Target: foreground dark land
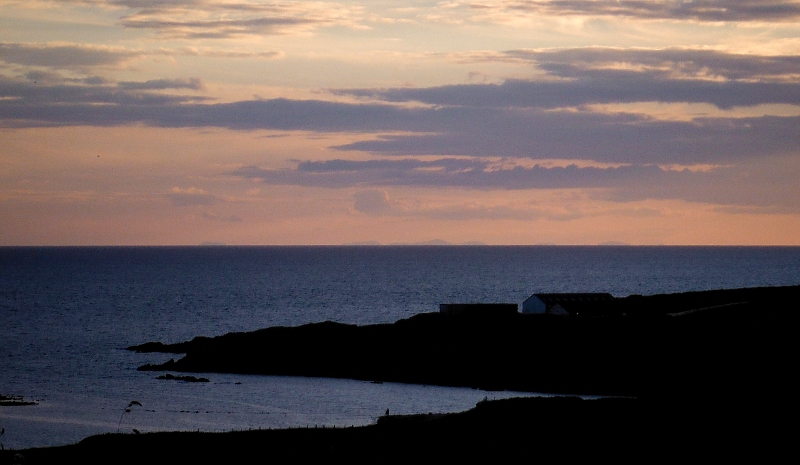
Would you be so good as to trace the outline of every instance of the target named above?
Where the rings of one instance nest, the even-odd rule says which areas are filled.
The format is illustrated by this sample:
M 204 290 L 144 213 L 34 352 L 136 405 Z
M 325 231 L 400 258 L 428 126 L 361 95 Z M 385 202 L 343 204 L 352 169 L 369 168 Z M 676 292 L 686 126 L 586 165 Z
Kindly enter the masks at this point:
M 736 404 L 720 409 L 699 404 L 658 405 L 635 399 L 614 399 L 584 400 L 567 396 L 563 398 L 522 398 L 484 402 L 466 412 L 444 415 L 428 414 L 400 417 L 383 417 L 374 425 L 353 428 L 295 429 L 210 433 L 181 432 L 137 434 L 109 434 L 90 437 L 75 445 L 19 451 L 26 464 L 51 463 L 187 464 L 198 463 L 360 463 L 508 463 L 518 460 L 571 462 L 581 460 L 647 463 L 661 459 L 686 460 L 718 460 L 726 458 L 776 460 L 792 445 L 793 432 L 781 426 L 771 411 L 741 408 Z M 0 464 L 15 463 L 15 451 L 0 452 Z
M 563 461 L 608 459 L 618 462 L 648 462 L 661 458 L 680 460 L 718 460 L 722 458 L 773 460 L 790 451 L 794 441 L 794 372 L 796 368 L 796 314 L 800 286 L 728 290 L 617 299 L 614 317 L 555 317 L 544 315 L 515 315 L 499 318 L 457 317 L 427 313 L 392 324 L 359 327 L 328 322 L 292 328 L 277 328 L 205 338 L 174 345 L 150 343 L 130 349 L 187 354 L 178 361 L 139 369 L 213 373 L 220 372 L 323 376 L 502 389 L 623 396 L 631 397 L 584 400 L 575 397 L 514 399 L 479 403 L 473 410 L 455 414 L 381 418 L 376 425 L 355 428 L 274 430 L 225 433 L 183 433 L 113 434 L 90 437 L 76 445 L 21 451 L 27 463 L 199 463 L 289 461 L 304 463 L 340 460 L 352 463 L 425 463 L 530 460 Z M 0 452 L 0 464 L 14 463 L 14 452 Z

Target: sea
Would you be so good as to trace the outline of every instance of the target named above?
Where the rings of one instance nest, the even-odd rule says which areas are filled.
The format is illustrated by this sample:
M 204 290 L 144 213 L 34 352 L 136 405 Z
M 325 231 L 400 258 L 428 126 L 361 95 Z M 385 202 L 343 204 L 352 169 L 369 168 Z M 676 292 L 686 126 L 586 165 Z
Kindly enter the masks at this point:
M 608 292 L 619 297 L 717 289 L 800 284 L 800 247 L 546 246 L 475 246 L 307 246 L 64 247 L 0 247 L 0 394 L 37 402 L 30 406 L 0 406 L 0 442 L 5 449 L 65 445 L 95 434 L 165 431 L 223 431 L 280 428 L 347 427 L 374 423 L 380 415 L 462 411 L 473 407 L 479 400 L 549 393 L 487 392 L 475 389 L 318 378 L 201 373 L 192 375 L 209 378 L 207 384 L 155 379 L 160 373 L 136 371 L 144 363 L 162 363 L 176 354 L 136 354 L 125 347 L 150 341 L 173 342 L 275 326 L 293 326 L 326 320 L 361 325 L 392 322 L 424 312 L 437 312 L 440 303 L 506 302 L 519 304 L 535 292 Z M 267 353 L 264 357 L 282 357 L 282 353 Z

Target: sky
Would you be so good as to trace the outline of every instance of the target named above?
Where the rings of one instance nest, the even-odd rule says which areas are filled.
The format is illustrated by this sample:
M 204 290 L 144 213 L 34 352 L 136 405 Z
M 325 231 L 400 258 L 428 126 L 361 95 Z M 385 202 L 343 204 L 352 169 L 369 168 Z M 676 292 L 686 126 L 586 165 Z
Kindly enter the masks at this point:
M 208 243 L 281 245 L 450 243 L 463 244 L 800 245 L 800 0 L 490 0 L 475 2 L 400 1 L 112 0 L 0 0 L 0 245 L 187 245 Z

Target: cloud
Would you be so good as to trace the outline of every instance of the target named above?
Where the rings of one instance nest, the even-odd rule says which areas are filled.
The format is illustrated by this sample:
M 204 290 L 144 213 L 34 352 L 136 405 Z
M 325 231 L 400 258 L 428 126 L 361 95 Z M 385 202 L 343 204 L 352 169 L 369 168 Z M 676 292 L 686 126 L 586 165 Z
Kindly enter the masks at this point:
M 800 17 L 800 4 L 795 0 L 697 0 L 687 1 L 665 0 L 506 0 L 489 2 L 439 2 L 411 7 L 390 7 L 379 10 L 373 9 L 369 20 L 375 22 L 435 22 L 458 23 L 470 18 L 474 21 L 516 18 L 523 16 L 552 16 L 619 17 L 649 20 L 664 20 L 710 22 L 784 22 L 793 21 Z M 249 30 L 254 27 L 247 24 L 246 19 L 281 17 L 289 12 L 303 12 L 312 13 L 333 11 L 339 13 L 348 11 L 346 3 L 296 1 L 259 3 L 249 1 L 177 0 L 58 0 L 59 3 L 111 8 L 124 8 L 135 11 L 124 18 L 139 21 L 143 27 L 174 29 L 180 32 L 196 27 L 199 31 L 209 28 L 212 32 L 207 36 L 200 34 L 196 37 L 218 37 L 213 33 L 231 27 L 235 34 L 240 29 Z M 40 0 L 34 0 L 30 3 L 48 3 Z
M 127 28 L 156 30 L 160 35 L 174 38 L 191 39 L 221 39 L 249 35 L 270 35 L 311 32 L 321 27 L 341 26 L 350 27 L 358 27 L 358 8 L 339 3 L 317 2 L 233 2 L 179 1 L 169 2 L 125 1 L 118 3 L 136 10 L 120 19 L 119 24 Z
M 181 55 L 196 56 L 204 56 L 220 58 L 233 58 L 276 59 L 283 58 L 286 54 L 281 51 L 274 51 L 252 52 L 246 51 L 228 50 L 201 48 L 191 48 L 182 48 L 171 51 L 170 50 L 160 51 L 162 53 L 170 54 L 172 53 Z
M 529 221 L 543 219 L 554 221 L 570 221 L 588 216 L 592 213 L 577 207 L 555 205 L 513 204 L 490 205 L 472 204 L 466 204 L 462 203 L 443 207 L 422 209 L 406 213 L 415 216 L 420 216 L 432 219 L 450 221 L 479 220 L 508 220 Z
M 213 195 L 202 189 L 192 187 L 184 188 L 175 187 L 168 193 L 164 195 L 171 201 L 173 205 L 178 207 L 199 206 L 207 206 L 216 203 L 220 200 L 218 197 Z
M 398 160 L 369 160 L 365 161 L 333 160 L 318 162 L 304 162 L 299 164 L 296 171 L 297 181 L 302 182 L 305 173 L 314 173 L 314 183 L 325 185 L 330 182 L 332 186 L 355 183 L 388 186 L 443 187 L 463 187 L 489 189 L 528 189 L 589 188 L 617 186 L 634 177 L 646 174 L 667 173 L 656 166 L 626 166 L 613 168 L 579 167 L 573 164 L 562 167 L 547 167 L 536 164 L 532 167 L 524 167 L 509 161 L 502 163 L 487 159 L 444 158 L 433 160 L 421 160 L 409 158 Z M 341 182 L 338 177 L 343 177 L 347 181 Z
M 415 110 L 405 110 L 389 105 L 357 105 L 315 100 L 293 100 L 283 99 L 242 101 L 222 104 L 190 104 L 210 99 L 189 95 L 170 95 L 133 90 L 125 91 L 114 86 L 87 86 L 65 83 L 58 85 L 44 85 L 0 75 L 0 121 L 24 121 L 28 125 L 84 125 L 111 126 L 131 124 L 143 124 L 159 127 L 224 127 L 234 129 L 271 129 L 329 131 L 390 131 L 398 127 L 413 126 L 421 129 L 425 121 L 415 122 Z
M 517 0 L 501 2 L 500 8 L 508 12 L 536 14 L 627 17 L 644 19 L 687 20 L 709 22 L 782 22 L 796 20 L 800 15 L 800 3 L 794 0 L 694 0 L 690 1 L 660 0 Z
M 189 47 L 173 49 L 164 48 L 150 49 L 136 49 L 80 44 L 58 43 L 0 43 L 0 65 L 23 67 L 29 69 L 33 68 L 33 72 L 45 72 L 41 68 L 87 74 L 127 67 L 132 61 L 147 58 L 157 58 L 165 56 L 205 56 L 215 58 L 279 59 L 285 55 L 282 51 L 262 51 L 258 52 Z M 178 83 L 183 80 L 157 79 L 151 81 L 152 84 L 173 82 Z M 189 86 L 178 86 L 184 88 L 191 88 L 192 80 L 188 80 Z
M 356 192 L 353 197 L 355 210 L 368 215 L 375 216 L 389 214 L 393 212 L 395 208 L 390 201 L 386 191 L 375 189 L 369 189 Z
M 674 171 L 665 170 L 654 165 L 601 168 L 595 167 L 579 167 L 574 164 L 561 167 L 547 167 L 537 164 L 531 167 L 524 167 L 506 159 L 505 163 L 484 159 L 446 158 L 431 160 L 421 160 L 410 158 L 400 160 L 386 159 L 361 161 L 349 160 L 332 160 L 320 162 L 300 162 L 295 170 L 268 170 L 250 166 L 237 169 L 231 174 L 250 179 L 260 179 L 272 184 L 286 184 L 328 187 L 339 187 L 357 185 L 430 187 L 461 187 L 485 189 L 546 189 L 614 187 L 624 185 L 633 179 L 643 177 L 665 181 L 679 175 Z M 381 191 L 366 191 L 376 198 Z
M 505 53 L 531 62 L 550 75 L 541 80 L 508 80 L 501 84 L 452 85 L 423 88 L 345 89 L 333 93 L 369 98 L 369 103 L 279 99 L 214 103 L 195 92 L 203 88 L 200 79 L 164 79 L 115 83 L 97 77 L 61 78 L 55 73 L 37 75 L 45 80 L 0 75 L 0 124 L 7 126 L 131 125 L 140 124 L 158 127 L 220 127 L 241 130 L 263 129 L 299 131 L 363 133 L 362 139 L 333 148 L 396 156 L 421 155 L 591 160 L 632 165 L 718 163 L 800 153 L 800 119 L 796 116 L 723 115 L 714 117 L 690 117 L 681 121 L 657 119 L 628 107 L 625 112 L 603 108 L 602 104 L 670 103 L 711 104 L 721 108 L 775 104 L 786 106 L 800 106 L 800 57 L 741 55 L 695 50 L 650 50 L 584 48 L 540 51 L 520 50 Z M 397 169 L 382 174 L 403 177 L 410 171 Z M 321 173 L 306 171 L 306 179 L 317 179 Z M 406 105 L 418 101 L 426 105 Z
M 474 105 L 404 108 L 389 104 L 356 104 L 315 100 L 257 100 L 215 104 L 206 103 L 203 97 L 122 90 L 113 86 L 45 85 L 0 77 L 0 118 L 5 126 L 78 125 L 108 126 L 142 124 L 158 127 L 221 127 L 235 129 L 266 129 L 332 132 L 392 133 L 338 146 L 339 150 L 357 150 L 390 155 L 449 155 L 522 157 L 536 159 L 588 159 L 606 162 L 642 164 L 681 164 L 714 163 L 800 152 L 800 118 L 771 116 L 740 118 L 698 118 L 691 121 L 659 121 L 643 115 L 586 111 L 555 111 L 504 107 L 505 97 L 487 98 L 497 89 L 483 89 L 498 86 L 485 85 L 471 89 L 485 100 L 485 108 Z M 439 95 L 440 87 L 422 90 L 434 96 Z M 509 94 L 523 96 L 522 91 Z M 458 91 L 467 98 L 470 93 Z
M 501 84 L 470 84 L 411 89 L 405 88 L 339 91 L 340 94 L 347 94 L 392 102 L 419 102 L 434 105 L 521 108 L 561 108 L 604 103 L 669 102 L 709 103 L 721 108 L 779 103 L 800 105 L 800 83 L 752 82 L 662 79 L 650 73 L 610 70 L 585 72 L 583 77 L 575 80 L 555 82 L 551 81 L 508 80 Z
M 204 86 L 200 79 L 193 78 L 191 79 L 165 79 L 151 80 L 143 82 L 130 82 L 132 81 L 120 82 L 117 84 L 120 88 L 130 90 L 154 90 L 179 89 L 202 90 Z
M 791 179 L 797 171 L 797 162 L 781 162 L 771 169 L 775 162 L 759 167 L 743 165 L 719 166 L 704 170 L 670 169 L 652 165 L 625 165 L 617 167 L 569 166 L 522 166 L 511 160 L 447 158 L 428 160 L 408 159 L 357 160 L 335 160 L 299 163 L 296 169 L 270 170 L 247 165 L 230 173 L 249 180 L 258 179 L 270 184 L 341 188 L 356 186 L 374 186 L 354 194 L 355 210 L 369 214 L 403 214 L 406 210 L 391 202 L 383 187 L 461 188 L 472 190 L 544 190 L 589 189 L 600 199 L 622 202 L 656 199 L 671 199 L 731 206 L 745 206 L 770 210 L 800 211 L 800 189 Z M 437 212 L 439 219 L 449 215 L 452 219 L 472 217 L 471 208 Z M 489 212 L 482 210 L 481 216 L 491 215 L 495 218 L 518 217 L 519 212 L 509 213 L 502 209 Z
M 89 86 L 99 86 L 112 85 L 113 81 L 97 76 L 91 76 L 79 78 L 68 78 L 59 72 L 36 70 L 25 72 L 24 76 L 28 83 L 32 82 L 40 87 L 44 85 L 60 85 L 64 84 L 73 85 L 77 85 L 81 84 Z
M 592 47 L 560 50 L 516 50 L 505 52 L 503 56 L 527 61 L 547 75 L 547 79 L 510 79 L 501 84 L 481 84 L 453 85 L 424 88 L 403 88 L 338 90 L 334 93 L 392 102 L 419 102 L 432 105 L 494 107 L 559 108 L 602 103 L 667 102 L 709 103 L 722 108 L 776 103 L 800 104 L 800 56 L 770 56 L 733 54 L 715 51 L 674 49 L 654 50 L 626 49 Z
M 781 80 L 788 79 L 795 83 L 798 79 L 798 71 L 800 67 L 800 55 L 765 55 L 741 54 L 705 49 L 681 48 L 652 49 L 602 47 L 584 47 L 578 48 L 532 50 L 526 49 L 505 51 L 497 59 L 513 58 L 526 61 L 555 76 L 571 78 L 580 78 L 589 70 L 617 69 L 638 70 L 663 78 L 731 80 Z
M 746 163 L 718 168 L 701 173 L 693 173 L 681 172 L 667 181 L 647 177 L 633 178 L 625 185 L 606 191 L 607 199 L 622 201 L 645 199 L 680 199 L 691 202 L 700 202 L 714 204 L 730 212 L 793 213 L 800 213 L 800 186 L 795 182 L 800 165 L 797 156 L 772 159 L 767 163 Z
M 356 150 L 389 155 L 418 155 L 497 156 L 539 159 L 586 159 L 604 162 L 644 164 L 650 163 L 671 164 L 719 163 L 800 152 L 800 135 L 796 129 L 800 123 L 799 117 L 719 118 L 700 119 L 688 122 L 674 121 L 656 121 L 627 114 L 525 112 L 521 113 L 496 111 L 478 112 L 455 111 L 461 119 L 454 117 L 449 127 L 431 135 L 389 135 L 338 146 L 342 150 Z
M 117 83 L 101 77 L 68 78 L 58 73 L 33 71 L 26 73 L 25 78 L 14 78 L 0 74 L 0 98 L 6 98 L 0 105 L 0 120 L 29 119 L 31 125 L 59 125 L 92 124 L 103 126 L 132 123 L 136 121 L 125 115 L 128 111 L 141 114 L 151 113 L 161 107 L 190 102 L 207 101 L 206 97 L 194 95 L 171 95 L 154 91 L 172 89 L 186 89 L 193 90 L 202 88 L 202 82 L 197 79 L 158 80 L 141 82 L 129 82 Z M 102 123 L 102 118 L 110 118 L 106 124 Z M 100 111 L 94 115 L 93 108 Z
M 60 44 L 10 43 L 0 43 L 0 62 L 29 66 L 37 66 L 58 69 L 84 70 L 96 67 L 116 67 L 129 60 L 141 57 L 144 52 L 116 47 L 98 46 L 94 45 Z

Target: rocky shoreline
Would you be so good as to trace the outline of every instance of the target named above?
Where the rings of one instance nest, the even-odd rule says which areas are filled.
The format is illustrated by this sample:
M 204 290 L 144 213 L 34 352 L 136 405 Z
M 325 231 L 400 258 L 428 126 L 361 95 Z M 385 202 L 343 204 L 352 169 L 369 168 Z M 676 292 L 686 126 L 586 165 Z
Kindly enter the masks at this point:
M 0 406 L 10 407 L 17 406 L 23 406 L 38 405 L 38 401 L 25 400 L 23 396 L 5 395 L 0 394 Z
M 202 377 L 186 376 L 176 376 L 169 373 L 168 374 L 157 376 L 156 379 L 163 380 L 172 380 L 190 383 L 206 383 L 211 381 L 207 378 Z

